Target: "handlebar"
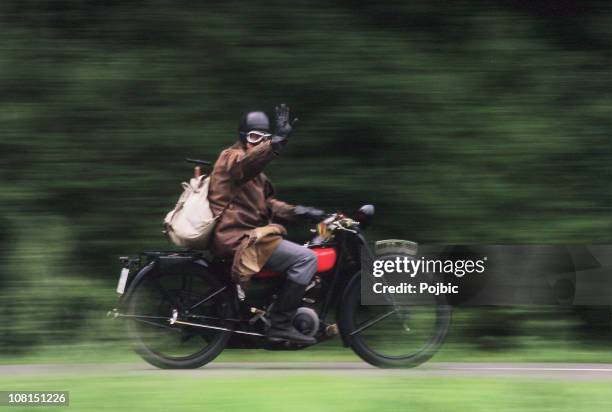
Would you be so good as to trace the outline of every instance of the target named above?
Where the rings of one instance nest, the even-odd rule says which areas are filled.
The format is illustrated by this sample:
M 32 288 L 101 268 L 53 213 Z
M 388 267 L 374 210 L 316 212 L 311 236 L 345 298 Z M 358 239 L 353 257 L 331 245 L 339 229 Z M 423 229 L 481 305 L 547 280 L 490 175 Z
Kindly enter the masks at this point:
M 341 213 L 334 213 L 327 216 L 327 218 L 320 222 L 324 224 L 333 231 L 336 230 L 347 230 L 353 232 L 355 228 L 359 226 L 359 222 L 356 221 L 348 217 Z

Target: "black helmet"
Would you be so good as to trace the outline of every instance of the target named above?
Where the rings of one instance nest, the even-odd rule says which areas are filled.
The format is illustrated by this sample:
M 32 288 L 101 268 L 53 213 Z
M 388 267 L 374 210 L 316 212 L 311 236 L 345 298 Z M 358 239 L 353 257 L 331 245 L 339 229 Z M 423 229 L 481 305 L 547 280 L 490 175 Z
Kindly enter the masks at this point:
M 239 126 L 239 134 L 240 140 L 244 143 L 246 140 L 246 136 L 249 131 L 256 130 L 260 131 L 269 132 L 270 128 L 269 118 L 264 112 L 260 111 L 252 111 L 254 112 L 249 112 L 243 115 L 241 118 Z

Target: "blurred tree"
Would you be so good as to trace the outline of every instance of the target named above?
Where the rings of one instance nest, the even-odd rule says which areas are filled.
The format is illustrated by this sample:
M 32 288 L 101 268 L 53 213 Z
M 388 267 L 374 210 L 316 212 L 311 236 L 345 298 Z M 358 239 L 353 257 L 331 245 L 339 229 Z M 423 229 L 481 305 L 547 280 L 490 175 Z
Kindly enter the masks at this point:
M 521 1 L 483 2 L 389 2 L 259 1 L 168 2 L 156 0 L 135 1 L 5 0 L 0 5 L 0 120 L 2 127 L 0 166 L 1 208 L 21 242 L 32 246 L 12 251 L 11 261 L 28 264 L 41 246 L 26 237 L 46 228 L 61 234 L 50 239 L 70 239 L 69 245 L 56 252 L 63 276 L 97 278 L 114 283 L 115 256 L 145 249 L 170 247 L 161 234 L 161 220 L 180 192 L 179 182 L 192 173 L 182 160 L 186 155 L 212 159 L 235 140 L 238 115 L 251 108 L 271 109 L 278 102 L 287 101 L 302 120 L 285 154 L 269 170 L 281 197 L 288 201 L 350 211 L 365 202 L 376 203 L 378 213 L 375 231 L 377 237 L 397 237 L 432 243 L 595 243 L 612 241 L 610 169 L 612 153 L 612 81 L 609 70 L 612 16 L 608 2 L 590 1 L 537 2 Z M 15 307 L 26 303 L 4 291 Z M 39 217 L 55 223 L 41 226 Z

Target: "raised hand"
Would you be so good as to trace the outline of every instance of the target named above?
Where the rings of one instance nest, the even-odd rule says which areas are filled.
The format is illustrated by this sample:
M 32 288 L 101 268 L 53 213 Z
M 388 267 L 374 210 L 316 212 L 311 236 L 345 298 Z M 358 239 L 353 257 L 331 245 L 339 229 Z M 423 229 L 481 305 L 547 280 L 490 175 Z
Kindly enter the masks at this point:
M 290 107 L 283 103 L 275 107 L 276 131 L 276 135 L 283 137 L 289 137 L 293 130 L 294 125 L 298 119 L 296 118 L 289 122 L 290 112 Z

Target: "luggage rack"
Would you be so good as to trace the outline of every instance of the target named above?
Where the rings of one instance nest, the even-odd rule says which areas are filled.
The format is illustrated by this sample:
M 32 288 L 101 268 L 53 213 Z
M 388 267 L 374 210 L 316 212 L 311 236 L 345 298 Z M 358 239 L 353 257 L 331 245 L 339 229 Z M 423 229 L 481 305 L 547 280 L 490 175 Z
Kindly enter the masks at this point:
M 168 259 L 177 259 L 194 260 L 203 259 L 210 260 L 210 253 L 202 250 L 171 250 L 169 251 L 145 251 L 141 252 L 139 256 L 142 257 L 144 256 L 146 261 L 149 262 L 156 260 L 160 260 L 164 261 Z
M 214 264 L 227 264 L 228 260 L 212 256 L 209 251 L 199 250 L 170 250 L 168 251 L 145 251 L 141 252 L 137 255 L 127 256 L 120 256 L 119 259 L 123 266 L 135 269 L 136 268 L 140 268 L 144 265 L 141 263 L 148 264 L 157 260 L 165 261 L 169 259 L 181 259 L 194 261 L 199 259 L 203 259 Z
M 122 263 L 124 267 L 134 267 L 141 268 L 141 263 L 144 259 L 148 263 L 161 258 L 180 258 L 194 260 L 209 257 L 207 252 L 203 251 L 189 250 L 172 250 L 168 251 L 144 251 L 135 256 L 122 256 L 118 258 Z

